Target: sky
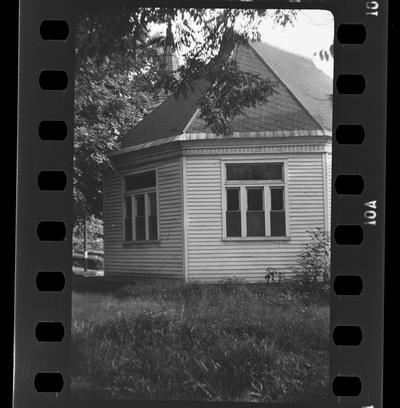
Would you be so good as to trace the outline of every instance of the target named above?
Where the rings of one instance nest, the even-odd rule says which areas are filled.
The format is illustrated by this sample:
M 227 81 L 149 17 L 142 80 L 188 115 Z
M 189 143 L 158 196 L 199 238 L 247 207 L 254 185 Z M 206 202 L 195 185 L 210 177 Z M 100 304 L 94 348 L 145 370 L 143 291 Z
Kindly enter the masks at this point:
M 318 53 L 322 49 L 327 51 L 334 40 L 334 19 L 332 14 L 326 10 L 300 10 L 295 21 L 293 27 L 289 24 L 284 27 L 278 24 L 274 24 L 271 17 L 265 17 L 259 27 L 262 41 L 271 45 L 312 60 L 316 66 L 332 78 L 333 76 L 333 61 L 330 57 L 329 61 L 323 61 L 313 53 Z M 165 26 L 158 25 L 151 28 L 152 33 L 161 32 L 165 32 Z
M 323 10 L 301 10 L 298 15 L 293 27 L 289 25 L 283 27 L 279 25 L 275 25 L 268 20 L 263 24 L 260 25 L 261 40 L 271 45 L 313 60 L 316 66 L 331 77 L 333 77 L 333 63 L 322 62 L 318 56 L 314 57 L 313 53 L 318 52 L 322 49 L 328 49 L 334 40 L 334 21 L 333 16 L 329 11 Z

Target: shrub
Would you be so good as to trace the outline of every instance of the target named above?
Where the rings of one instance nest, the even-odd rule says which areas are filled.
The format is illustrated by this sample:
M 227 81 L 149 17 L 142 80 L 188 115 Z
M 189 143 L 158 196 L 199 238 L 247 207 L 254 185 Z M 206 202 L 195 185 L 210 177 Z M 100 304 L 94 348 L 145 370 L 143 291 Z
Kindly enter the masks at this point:
M 330 235 L 319 227 L 312 231 L 308 231 L 310 239 L 308 243 L 304 247 L 297 259 L 297 264 L 294 268 L 296 275 L 293 286 L 295 290 L 306 296 L 320 295 L 325 296 L 329 293 L 330 281 Z
M 278 282 L 276 283 L 281 283 L 282 277 L 283 277 L 283 273 L 277 268 L 267 267 L 265 277 L 264 277 L 268 284 L 269 282 L 273 283 Z

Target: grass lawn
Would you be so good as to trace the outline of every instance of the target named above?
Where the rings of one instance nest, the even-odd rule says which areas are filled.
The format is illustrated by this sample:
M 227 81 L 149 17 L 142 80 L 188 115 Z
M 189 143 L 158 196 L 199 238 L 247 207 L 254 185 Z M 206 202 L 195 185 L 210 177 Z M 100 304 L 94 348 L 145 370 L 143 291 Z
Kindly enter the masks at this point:
M 269 402 L 306 402 L 328 397 L 329 319 L 329 304 L 319 299 L 304 302 L 303 298 L 290 291 L 283 285 L 251 284 L 230 282 L 203 285 L 166 282 L 142 282 L 135 285 L 102 284 L 97 287 L 77 283 L 73 292 L 72 329 L 72 394 L 79 398 L 152 399 Z M 95 281 L 100 278 L 81 278 Z

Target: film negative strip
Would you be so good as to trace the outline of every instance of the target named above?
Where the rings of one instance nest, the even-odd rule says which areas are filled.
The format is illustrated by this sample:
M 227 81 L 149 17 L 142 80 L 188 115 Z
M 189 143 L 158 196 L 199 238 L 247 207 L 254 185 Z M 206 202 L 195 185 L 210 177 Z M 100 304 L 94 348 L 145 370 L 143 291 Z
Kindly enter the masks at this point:
M 14 406 L 106 406 L 146 404 L 272 403 L 375 408 L 382 407 L 387 33 L 388 1 L 327 1 L 160 2 L 35 1 L 20 2 L 18 175 L 17 200 Z

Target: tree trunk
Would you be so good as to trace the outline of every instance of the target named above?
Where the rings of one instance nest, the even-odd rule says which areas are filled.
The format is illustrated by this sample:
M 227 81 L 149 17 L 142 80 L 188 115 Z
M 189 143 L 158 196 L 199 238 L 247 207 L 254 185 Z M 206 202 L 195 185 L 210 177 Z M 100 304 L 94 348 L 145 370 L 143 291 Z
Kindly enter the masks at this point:
M 84 247 L 84 271 L 86 274 L 87 270 L 87 260 L 88 256 L 87 251 L 87 219 L 85 216 L 84 223 L 84 229 L 83 233 L 84 237 L 84 243 L 83 241 Z

